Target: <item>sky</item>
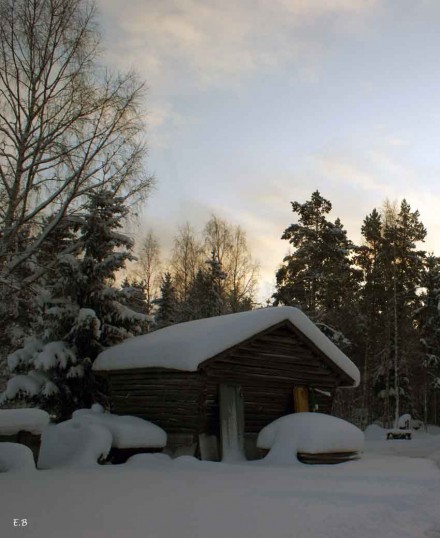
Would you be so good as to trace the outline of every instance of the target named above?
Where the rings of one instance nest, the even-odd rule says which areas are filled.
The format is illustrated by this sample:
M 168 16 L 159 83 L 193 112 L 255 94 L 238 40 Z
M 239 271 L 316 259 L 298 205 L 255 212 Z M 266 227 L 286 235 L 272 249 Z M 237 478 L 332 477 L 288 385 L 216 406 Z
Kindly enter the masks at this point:
M 387 199 L 399 202 L 406 197 L 413 210 L 418 209 L 428 232 L 425 248 L 440 255 L 440 174 L 440 59 L 440 2 L 436 0 L 230 0 L 97 0 L 106 63 L 119 70 L 135 69 L 148 86 L 145 104 L 149 153 L 147 167 L 156 176 L 156 187 L 141 211 L 142 230 L 153 229 L 163 244 L 164 258 L 179 227 L 187 221 L 200 230 L 213 213 L 245 229 L 253 255 L 260 262 L 261 284 L 259 296 L 262 300 L 271 295 L 275 272 L 288 250 L 288 243 L 280 239 L 283 230 L 295 220 L 290 201 L 305 202 L 316 189 L 334 205 L 330 218 L 340 218 L 354 243 L 361 240 L 360 229 L 364 217 Z

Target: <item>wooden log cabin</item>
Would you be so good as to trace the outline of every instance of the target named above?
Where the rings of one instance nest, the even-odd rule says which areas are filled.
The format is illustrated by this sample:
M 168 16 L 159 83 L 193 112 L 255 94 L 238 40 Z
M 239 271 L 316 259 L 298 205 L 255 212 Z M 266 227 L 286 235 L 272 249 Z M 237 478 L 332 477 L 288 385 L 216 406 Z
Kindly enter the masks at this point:
M 111 412 L 138 416 L 151 421 L 164 429 L 168 435 L 168 448 L 175 453 L 190 453 L 206 459 L 225 459 L 227 451 L 245 452 L 248 459 L 257 457 L 255 441 L 260 430 L 276 418 L 297 411 L 316 411 L 330 414 L 335 388 L 357 386 L 359 382 L 359 370 L 301 311 L 292 307 L 271 307 L 251 311 L 178 324 L 141 336 L 130 339 L 101 353 L 93 365 L 96 373 L 106 378 Z

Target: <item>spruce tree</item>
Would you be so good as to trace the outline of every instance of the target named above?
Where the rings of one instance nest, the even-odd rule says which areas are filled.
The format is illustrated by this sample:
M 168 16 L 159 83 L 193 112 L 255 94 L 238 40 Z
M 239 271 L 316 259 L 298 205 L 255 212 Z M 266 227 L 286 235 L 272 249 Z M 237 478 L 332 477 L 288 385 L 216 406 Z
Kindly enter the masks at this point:
M 225 290 L 223 284 L 227 274 L 222 270 L 222 265 L 218 258 L 215 250 L 213 250 L 210 259 L 206 260 L 206 268 L 199 269 L 189 291 L 188 299 L 183 306 L 184 321 L 213 317 L 229 313 L 228 303 L 227 305 Z
M 100 388 L 91 370 L 92 364 L 98 353 L 106 347 L 119 343 L 125 338 L 141 332 L 148 316 L 129 309 L 124 303 L 125 295 L 115 284 L 115 275 L 131 258 L 132 241 L 119 231 L 127 212 L 123 199 L 106 190 L 92 196 L 70 252 L 63 251 L 58 255 L 46 282 L 46 288 L 40 296 L 40 325 L 35 337 L 28 341 L 25 346 L 10 355 L 8 360 L 11 371 L 18 374 L 10 379 L 2 398 L 3 402 L 19 397 L 23 397 L 61 417 L 69 416 L 73 410 L 79 407 L 88 406 L 100 397 Z M 66 227 L 66 234 L 71 234 L 72 230 Z
M 163 277 L 160 289 L 160 297 L 156 300 L 157 310 L 155 317 L 155 328 L 159 329 L 177 323 L 179 319 L 178 305 L 177 300 L 176 292 L 170 272 L 166 272 Z

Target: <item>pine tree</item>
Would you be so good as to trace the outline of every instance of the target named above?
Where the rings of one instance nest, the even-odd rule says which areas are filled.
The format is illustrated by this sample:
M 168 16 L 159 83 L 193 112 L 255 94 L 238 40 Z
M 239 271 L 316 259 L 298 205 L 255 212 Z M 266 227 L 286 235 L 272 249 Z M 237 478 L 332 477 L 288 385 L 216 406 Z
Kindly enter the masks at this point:
M 376 266 L 381 275 L 381 286 L 380 301 L 377 305 L 381 327 L 379 348 L 374 383 L 374 391 L 383 403 L 382 412 L 383 422 L 389 425 L 393 413 L 395 424 L 402 411 L 417 413 L 413 396 L 415 391 L 410 382 L 413 377 L 414 358 L 419 354 L 419 344 L 414 322 L 414 314 L 421 304 L 418 292 L 423 267 L 424 251 L 417 250 L 416 243 L 424 240 L 426 231 L 419 219 L 418 211 L 412 212 L 408 203 L 403 199 L 399 210 L 387 203 L 383 211 L 381 235 L 376 261 Z
M 275 305 L 281 304 L 298 306 L 315 321 L 322 321 L 342 319 L 357 289 L 358 274 L 351 266 L 350 256 L 354 248 L 338 218 L 334 223 L 328 220 L 327 215 L 332 209 L 331 203 L 315 191 L 310 200 L 302 204 L 292 201 L 292 211 L 298 215 L 298 222 L 287 227 L 281 239 L 288 240 L 294 251 L 283 259 L 283 265 L 276 274 L 276 291 L 274 295 Z
M 437 402 L 440 391 L 440 313 L 439 309 L 440 303 L 440 259 L 432 255 L 426 257 L 424 271 L 422 275 L 421 285 L 425 292 L 421 295 L 422 305 L 417 314 L 418 330 L 422 347 L 421 360 L 421 384 L 423 387 L 423 410 L 424 422 L 434 422 L 439 415 L 439 411 L 437 407 Z
M 363 284 L 360 289 L 358 298 L 357 319 L 356 325 L 358 333 L 357 339 L 360 343 L 362 362 L 361 388 L 362 392 L 362 407 L 367 413 L 365 420 L 369 424 L 373 417 L 377 418 L 373 409 L 374 400 L 372 391 L 373 381 L 373 373 L 377 371 L 384 340 L 383 332 L 384 328 L 383 313 L 386 309 L 385 284 L 380 260 L 383 240 L 382 235 L 383 227 L 382 218 L 379 212 L 375 209 L 365 217 L 361 230 L 364 241 L 363 245 L 357 247 L 354 262 L 361 270 Z

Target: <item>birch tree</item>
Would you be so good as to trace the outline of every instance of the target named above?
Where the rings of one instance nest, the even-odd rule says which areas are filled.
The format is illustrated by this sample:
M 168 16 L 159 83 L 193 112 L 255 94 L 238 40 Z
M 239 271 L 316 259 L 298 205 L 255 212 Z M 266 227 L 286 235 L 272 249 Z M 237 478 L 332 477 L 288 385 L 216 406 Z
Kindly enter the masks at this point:
M 125 200 L 133 202 L 145 196 L 152 181 L 144 169 L 145 147 L 141 109 L 144 87 L 134 73 L 111 74 L 99 65 L 99 48 L 100 38 L 96 23 L 96 11 L 93 3 L 86 0 L 0 0 L 0 283 L 2 295 L 18 302 L 27 287 L 35 284 L 47 268 L 35 266 L 36 254 L 63 220 L 73 218 L 83 210 L 90 196 L 97 192 L 109 190 Z M 17 317 L 18 305 L 8 305 L 7 311 L 0 312 L 0 324 L 4 316 Z
M 32 256 L 62 219 L 81 210 L 88 194 L 107 187 L 125 198 L 144 194 L 151 181 L 143 169 L 145 145 L 141 135 L 143 127 L 139 108 L 144 86 L 133 73 L 112 75 L 97 67 L 99 37 L 95 22 L 95 9 L 92 3 L 81 0 L 1 0 L 0 7 L 0 201 L 1 234 L 0 261 L 3 278 L 7 278 Z M 18 239 L 25 229 L 32 229 L 31 237 L 24 249 Z M 44 217 L 50 213 L 56 215 L 49 222 Z
M 145 295 L 147 312 L 150 313 L 154 303 L 159 295 L 161 284 L 161 275 L 160 245 L 158 239 L 151 229 L 143 239 L 137 256 L 138 260 L 136 274 L 141 280 Z

